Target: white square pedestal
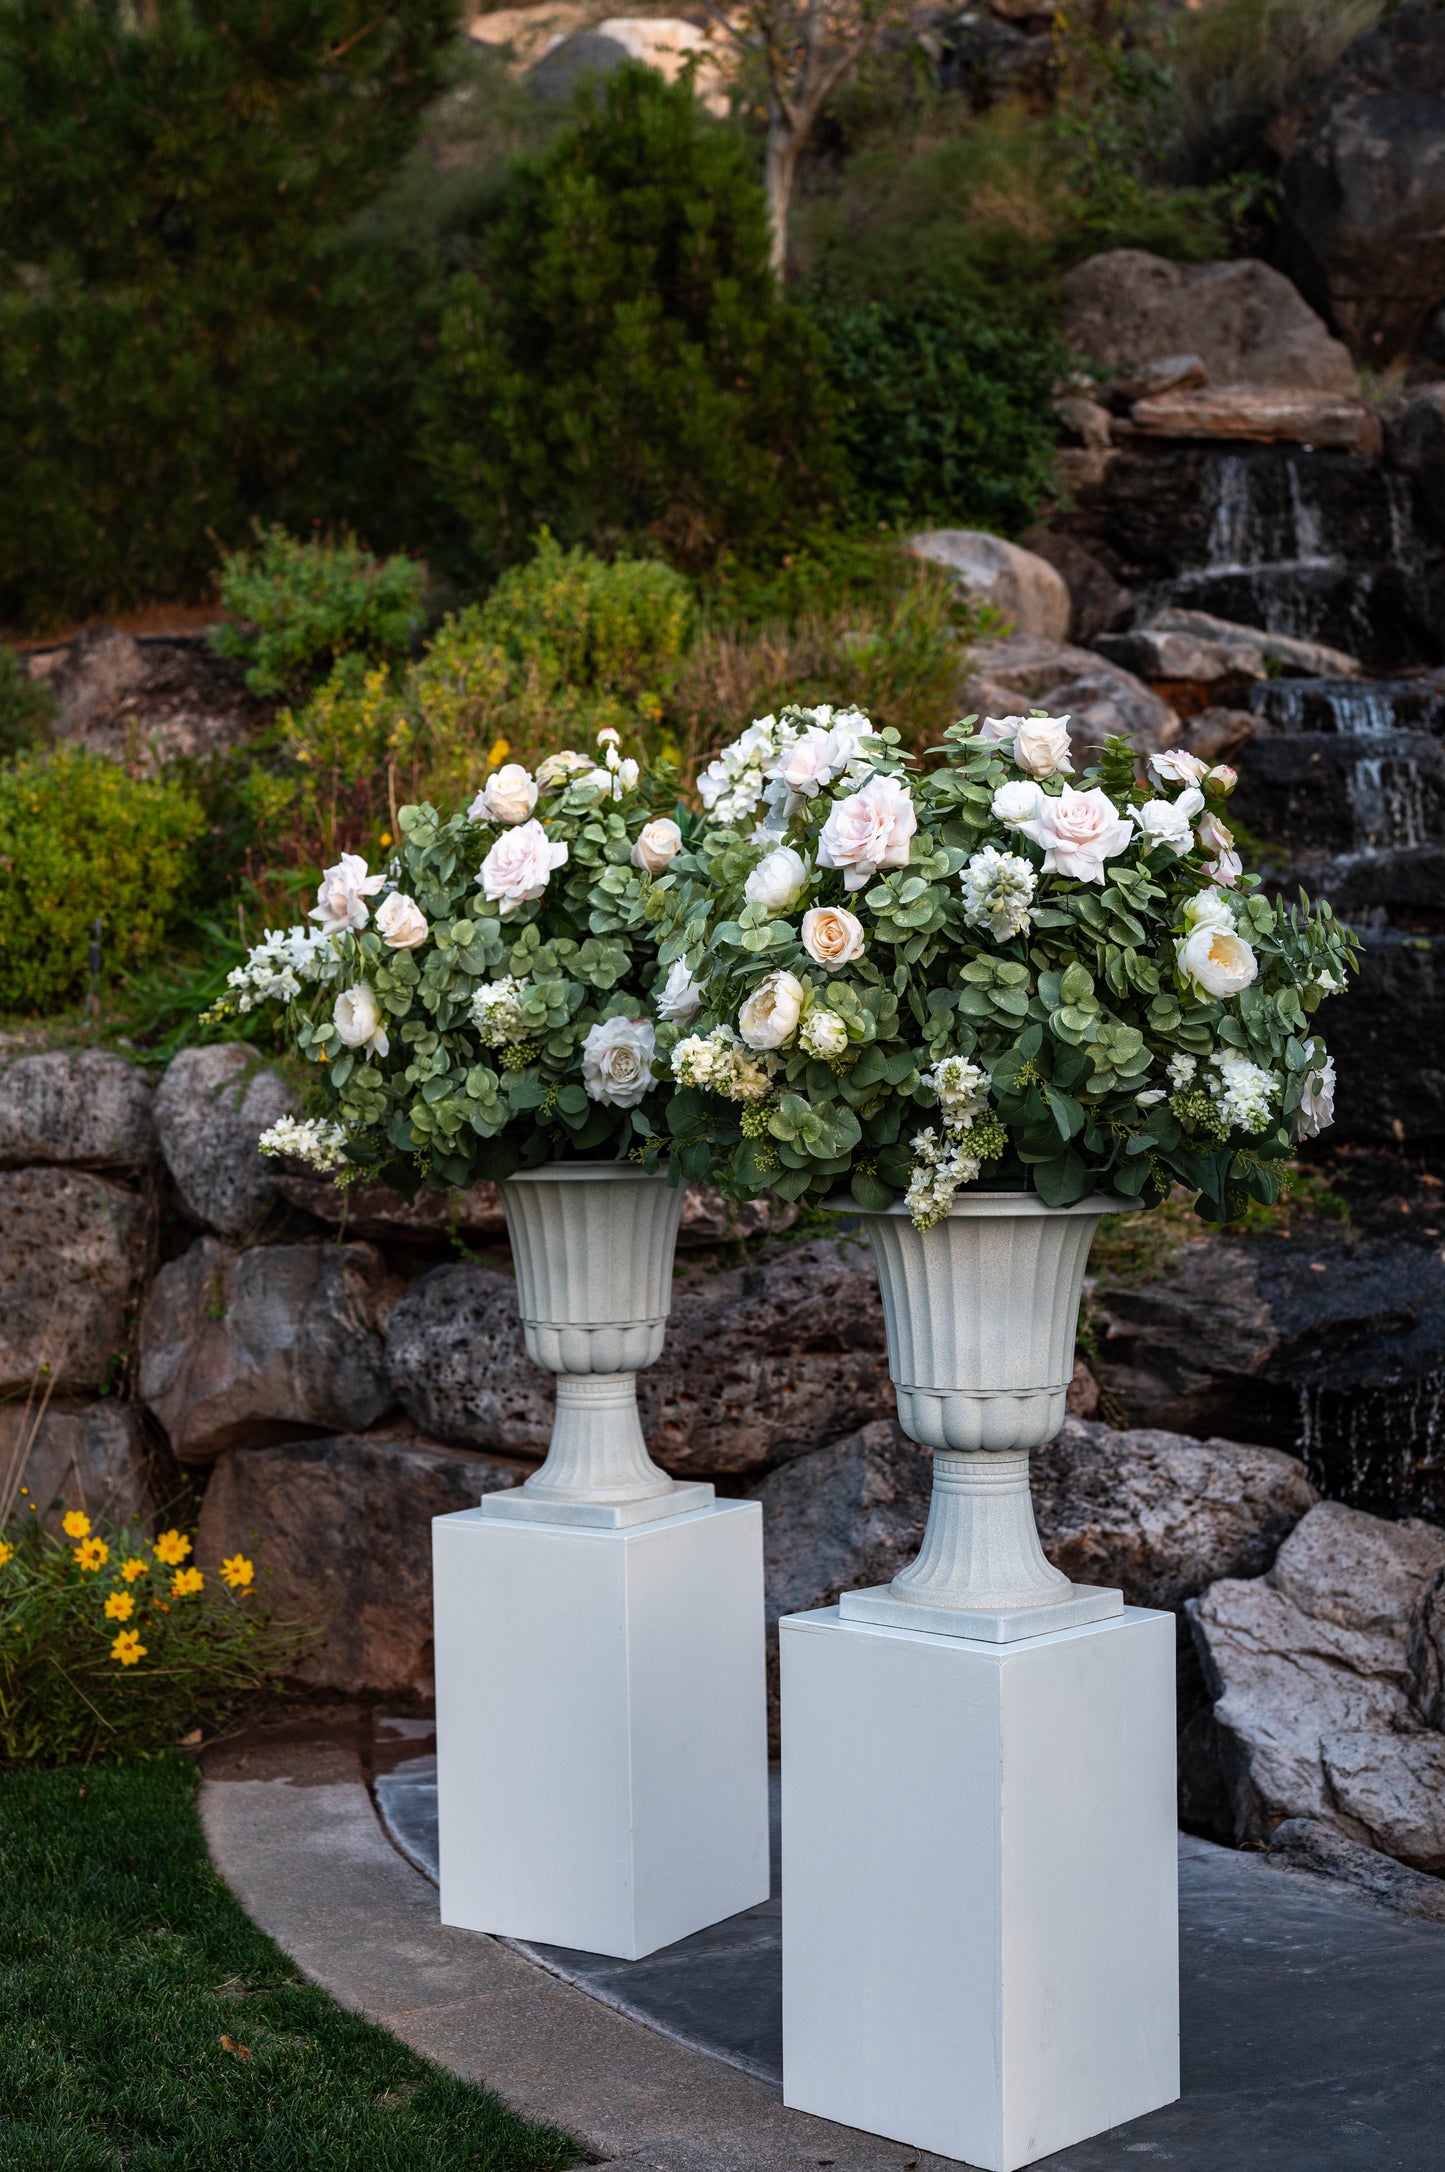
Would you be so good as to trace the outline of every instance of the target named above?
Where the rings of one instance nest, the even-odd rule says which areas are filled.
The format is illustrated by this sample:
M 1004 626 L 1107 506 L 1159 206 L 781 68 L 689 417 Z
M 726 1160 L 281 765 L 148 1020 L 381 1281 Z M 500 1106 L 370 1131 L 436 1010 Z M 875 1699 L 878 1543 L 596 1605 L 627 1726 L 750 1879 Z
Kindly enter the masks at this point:
M 757 1502 L 721 1501 L 693 1513 L 615 1531 L 494 1519 L 474 1509 L 433 1519 L 441 1919 L 450 1925 L 634 1960 L 767 1898 L 769 1886 L 761 1509 Z
M 830 1607 L 782 1621 L 784 2100 L 790 2106 L 996 2172 L 1008 2172 L 1175 2100 L 1179 2093 L 1173 1618 L 1133 1607 L 1106 1621 L 1001 1645 L 848 1622 Z

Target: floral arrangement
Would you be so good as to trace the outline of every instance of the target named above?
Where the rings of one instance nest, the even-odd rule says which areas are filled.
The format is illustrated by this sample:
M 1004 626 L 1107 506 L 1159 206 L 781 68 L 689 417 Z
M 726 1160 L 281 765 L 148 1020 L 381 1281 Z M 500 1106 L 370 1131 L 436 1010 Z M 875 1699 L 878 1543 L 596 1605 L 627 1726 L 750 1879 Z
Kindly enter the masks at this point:
M 12 1520 L 0 1533 L 0 1767 L 159 1749 L 180 1740 L 184 1730 L 219 1723 L 268 1681 L 287 1671 L 301 1647 L 302 1635 L 258 1612 L 255 1564 L 239 1553 L 224 1560 L 215 1574 L 194 1564 L 192 1538 L 173 1528 L 148 1541 L 132 1529 L 99 1524 L 78 1508 L 64 1514 L 60 1534 L 49 1530 L 23 1486 L 19 1526 Z
M 309 927 L 269 932 L 235 973 L 217 1017 L 267 1001 L 285 1002 L 291 1046 L 314 1070 L 316 1089 L 308 1116 L 283 1119 L 261 1138 L 263 1151 L 297 1157 L 342 1182 L 379 1175 L 409 1191 L 423 1178 L 443 1187 L 499 1178 L 549 1160 L 655 1154 L 666 1142 L 660 1113 L 671 1086 L 654 1068 L 659 1026 L 690 1015 L 698 1000 L 682 968 L 661 973 L 645 900 L 684 843 L 671 770 L 642 771 L 609 727 L 599 734 L 598 754 L 554 753 L 532 774 L 515 762 L 497 768 L 464 812 L 445 817 L 429 804 L 401 808 L 399 850 L 385 871 L 373 874 L 359 855 L 347 854 L 323 876 Z
M 1076 772 L 1068 717 L 1022 716 L 959 722 L 924 773 L 858 713 L 817 709 L 761 719 L 723 752 L 698 781 L 708 817 L 659 881 L 660 961 L 703 991 L 697 1016 L 658 1029 L 677 1089 L 666 1115 L 682 1175 L 713 1178 L 734 1196 L 823 1197 L 847 1184 L 859 1205 L 880 1212 L 902 1197 L 920 1228 L 944 1215 L 961 1185 L 1032 1186 L 1054 1206 L 1103 1190 L 1152 1206 L 1183 1182 L 1207 1218 L 1224 1221 L 1277 1196 L 1286 1157 L 1332 1118 L 1334 1066 L 1310 1021 L 1354 964 L 1354 940 L 1325 904 L 1271 902 L 1244 873 L 1222 810 L 1237 778 L 1184 752 L 1155 754 L 1141 783 L 1128 741 L 1109 741 L 1097 766 Z

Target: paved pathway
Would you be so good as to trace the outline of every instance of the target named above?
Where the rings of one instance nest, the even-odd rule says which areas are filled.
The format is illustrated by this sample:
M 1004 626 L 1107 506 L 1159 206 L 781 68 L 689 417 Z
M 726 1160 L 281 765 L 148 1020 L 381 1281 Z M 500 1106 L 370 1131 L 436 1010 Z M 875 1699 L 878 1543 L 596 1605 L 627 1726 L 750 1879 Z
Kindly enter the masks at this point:
M 453 2070 L 489 2083 L 522 2111 L 556 2120 L 602 2160 L 648 2172 L 943 2171 L 947 2161 L 785 2110 L 773 2078 L 780 2072 L 777 1900 L 637 1964 L 516 1945 L 440 1927 L 432 1887 L 416 1867 L 435 1863 L 434 1765 L 423 1756 L 378 1777 L 376 1790 L 398 1847 L 382 1836 L 354 1749 L 280 1741 L 239 1751 L 211 1767 L 202 1808 L 214 1859 L 250 1912 L 317 1982 Z M 1445 2149 L 1445 1929 L 1407 1921 L 1320 1880 L 1181 1836 L 1185 2095 L 1180 2104 L 1043 2161 L 1038 2172 L 1127 2172 L 1144 2162 L 1182 2172 L 1441 2172 Z

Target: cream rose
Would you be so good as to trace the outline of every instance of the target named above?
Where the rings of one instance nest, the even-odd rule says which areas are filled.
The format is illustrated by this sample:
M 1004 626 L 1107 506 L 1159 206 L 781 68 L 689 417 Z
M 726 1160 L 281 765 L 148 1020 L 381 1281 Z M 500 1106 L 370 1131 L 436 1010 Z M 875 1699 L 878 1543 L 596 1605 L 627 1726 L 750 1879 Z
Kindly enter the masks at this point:
M 364 1049 L 370 1054 L 385 1058 L 389 1051 L 389 1040 L 382 1021 L 380 1009 L 375 993 L 367 983 L 360 983 L 337 994 L 333 1008 L 333 1021 L 344 1046 L 354 1049 Z
M 670 968 L 666 982 L 654 1001 L 658 1017 L 667 1022 L 689 1023 L 701 1008 L 705 984 L 695 981 L 689 971 L 685 960 L 679 959 Z
M 1150 754 L 1148 761 L 1148 772 L 1155 782 L 1161 784 L 1177 783 L 1196 787 L 1205 775 L 1208 765 L 1198 757 L 1186 751 L 1178 750 Z
M 846 765 L 848 754 L 841 754 L 834 733 L 813 724 L 807 728 L 767 774 L 785 787 L 790 803 L 815 797 L 819 791 L 831 783 Z
M 509 763 L 497 769 L 467 809 L 470 820 L 512 825 L 526 822 L 535 808 L 539 790 L 538 783 L 521 764 Z
M 1203 794 L 1196 788 L 1190 787 L 1173 800 L 1159 798 L 1129 809 L 1147 851 L 1168 845 L 1178 857 L 1193 849 L 1192 819 L 1204 808 Z
M 1013 755 L 1017 766 L 1035 779 L 1044 779 L 1059 773 L 1072 773 L 1071 738 L 1067 728 L 1069 717 L 1030 716 L 1020 724 L 1014 740 Z
M 780 1048 L 792 1039 L 800 1019 L 805 991 L 796 977 L 784 969 L 769 975 L 742 1005 L 738 1014 L 738 1030 L 744 1043 L 753 1050 L 765 1051 Z
M 835 971 L 863 956 L 866 946 L 864 928 L 858 918 L 844 908 L 820 907 L 805 912 L 801 925 L 801 941 L 810 958 L 829 971 Z
M 991 744 L 1011 746 L 1015 741 L 1019 730 L 1028 720 L 1021 716 L 1009 716 L 1001 718 L 984 717 L 977 728 L 978 736 Z
M 1056 872 L 1076 880 L 1103 883 L 1106 860 L 1124 852 L 1135 837 L 1133 827 L 1098 787 L 1081 793 L 1066 784 L 1057 798 L 1041 794 L 1035 818 L 1013 824 L 1044 848 L 1043 872 Z
M 1179 942 L 1177 953 L 1179 974 L 1198 995 L 1216 999 L 1234 996 L 1253 983 L 1258 973 L 1257 959 L 1250 945 L 1240 936 L 1219 926 L 1201 925 Z
M 1210 768 L 1203 781 L 1205 791 L 1212 796 L 1221 798 L 1228 797 L 1235 789 L 1238 783 L 1238 771 L 1228 764 L 1219 764 Z
M 765 855 L 747 877 L 744 886 L 744 896 L 749 902 L 761 905 L 771 911 L 786 912 L 796 904 L 807 884 L 809 870 L 806 862 L 796 849 L 781 845 Z
M 653 875 L 664 871 L 681 848 L 682 834 L 679 825 L 671 818 L 659 818 L 645 825 L 632 847 L 630 864 Z
M 430 928 L 425 917 L 412 899 L 397 892 L 386 898 L 376 912 L 375 926 L 389 947 L 396 949 L 413 949 L 425 942 Z
M 551 873 L 568 859 L 567 843 L 551 841 L 539 820 L 531 819 L 501 835 L 481 863 L 477 881 L 488 899 L 498 904 L 501 917 L 510 917 L 523 903 L 539 898 L 545 890 Z
M 317 896 L 317 904 L 308 915 L 319 924 L 321 934 L 330 936 L 365 928 L 370 912 L 364 900 L 378 891 L 387 879 L 383 874 L 369 875 L 365 859 L 355 854 L 343 853 L 338 863 L 325 871 Z
M 1046 797 L 1037 783 L 1029 780 L 1013 780 L 996 789 L 991 803 L 993 816 L 1008 827 L 1023 828 L 1036 819 Z
M 655 1051 L 655 1030 L 651 1021 L 618 1017 L 598 1022 L 590 1028 L 581 1050 L 584 1087 L 590 1098 L 606 1106 L 629 1108 L 638 1104 L 652 1086 L 652 1064 Z
M 917 818 L 910 795 L 901 780 L 893 776 L 876 777 L 858 791 L 835 803 L 821 834 L 818 851 L 819 865 L 843 871 L 845 890 L 851 893 L 865 887 L 882 868 L 900 868 L 908 864 L 911 839 L 917 830 Z

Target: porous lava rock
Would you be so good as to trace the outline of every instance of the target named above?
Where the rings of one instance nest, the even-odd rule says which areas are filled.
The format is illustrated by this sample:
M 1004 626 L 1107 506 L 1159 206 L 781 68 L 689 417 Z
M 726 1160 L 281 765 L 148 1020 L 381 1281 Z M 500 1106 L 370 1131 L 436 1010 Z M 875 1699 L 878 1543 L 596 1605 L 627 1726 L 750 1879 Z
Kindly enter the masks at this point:
M 95 1048 L 77 1051 L 49 1050 L 19 1057 L 0 1072 L 0 1167 L 42 1163 L 131 1166 L 144 1164 L 156 1150 L 152 1112 L 153 1086 L 144 1072 L 121 1056 Z
M 59 1392 L 94 1392 L 107 1385 L 128 1344 L 128 1315 L 145 1257 L 147 1218 L 144 1202 L 133 1192 L 92 1173 L 62 1167 L 33 1167 L 0 1172 L 0 1392 L 24 1391 L 36 1377 Z
M 29 1521 L 29 1503 L 37 1519 L 58 1533 L 63 1512 L 76 1508 L 114 1524 L 139 1524 L 149 1516 L 153 1505 L 149 1458 L 138 1411 L 114 1399 L 107 1399 L 78 1410 L 36 1407 L 19 1401 L 0 1406 L 0 1472 L 13 1474 L 17 1521 Z
M 182 1050 L 167 1067 L 155 1098 L 154 1115 L 162 1153 L 186 1213 L 197 1223 L 230 1238 L 244 1236 L 255 1228 L 276 1198 L 273 1173 L 257 1147 L 258 1136 L 281 1116 L 295 1111 L 297 1098 L 288 1083 L 244 1044 L 226 1043 Z

